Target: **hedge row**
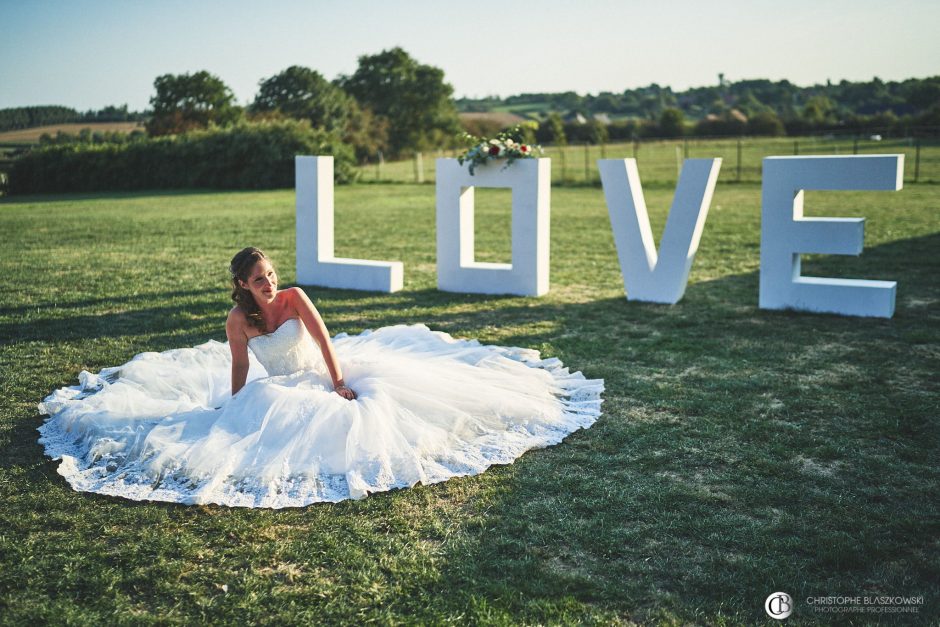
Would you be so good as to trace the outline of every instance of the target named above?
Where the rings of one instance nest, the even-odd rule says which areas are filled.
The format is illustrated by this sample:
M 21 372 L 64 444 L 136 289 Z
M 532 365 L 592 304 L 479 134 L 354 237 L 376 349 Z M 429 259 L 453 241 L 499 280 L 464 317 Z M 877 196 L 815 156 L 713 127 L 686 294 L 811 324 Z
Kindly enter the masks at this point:
M 117 144 L 90 144 L 86 143 L 40 147 L 17 159 L 9 172 L 8 185 L 11 194 L 186 188 L 256 189 L 293 187 L 294 183 L 294 155 L 333 155 L 336 182 L 350 182 L 356 176 L 353 151 L 334 136 L 300 121 L 283 120 L 273 122 L 239 124 L 231 127 Z

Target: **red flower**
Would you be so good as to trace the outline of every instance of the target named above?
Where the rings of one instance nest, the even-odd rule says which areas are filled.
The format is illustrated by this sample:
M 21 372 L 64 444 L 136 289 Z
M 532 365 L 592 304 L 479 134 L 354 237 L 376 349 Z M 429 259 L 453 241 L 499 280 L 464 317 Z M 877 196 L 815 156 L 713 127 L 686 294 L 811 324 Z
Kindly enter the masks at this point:
M 526 145 L 521 145 L 520 147 L 520 151 L 524 153 L 528 151 L 528 146 Z
M 489 154 L 493 156 L 497 156 L 499 153 L 499 147 L 495 145 L 491 145 L 489 149 Z

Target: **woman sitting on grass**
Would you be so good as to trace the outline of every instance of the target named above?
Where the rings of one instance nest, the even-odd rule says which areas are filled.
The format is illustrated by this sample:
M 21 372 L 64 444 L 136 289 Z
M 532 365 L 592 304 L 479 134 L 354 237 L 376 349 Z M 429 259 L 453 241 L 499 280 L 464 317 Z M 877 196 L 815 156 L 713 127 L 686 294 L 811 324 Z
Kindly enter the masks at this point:
M 537 351 L 456 339 L 421 325 L 398 325 L 331 339 L 321 316 L 304 291 L 296 287 L 280 290 L 273 263 L 258 248 L 246 248 L 233 257 L 230 267 L 234 303 L 226 324 L 227 345 L 213 340 L 195 347 L 139 354 L 122 366 L 79 375 L 81 386 L 56 390 L 39 407 L 51 416 L 40 429 L 47 454 L 62 461 L 59 470 L 76 490 L 123 496 L 131 499 L 276 508 L 363 497 L 373 493 L 480 473 L 494 463 L 509 464 L 527 450 L 556 444 L 576 429 L 590 426 L 599 417 L 603 382 L 569 372 L 558 359 L 541 360 Z

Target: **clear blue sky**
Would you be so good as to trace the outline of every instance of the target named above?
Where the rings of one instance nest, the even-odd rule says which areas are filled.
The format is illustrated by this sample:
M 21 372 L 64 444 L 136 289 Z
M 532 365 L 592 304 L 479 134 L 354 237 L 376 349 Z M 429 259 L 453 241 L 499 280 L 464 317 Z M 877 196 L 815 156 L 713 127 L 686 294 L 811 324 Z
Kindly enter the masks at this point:
M 799 85 L 841 80 L 895 80 L 940 74 L 940 0 L 806 0 L 666 1 L 598 0 L 567 1 L 415 0 L 280 1 L 214 0 L 0 0 L 0 108 L 57 103 L 82 110 L 126 103 L 133 111 L 147 108 L 156 75 L 207 70 L 227 82 L 240 104 L 253 100 L 259 81 L 295 64 L 311 67 L 330 79 L 355 71 L 358 56 L 400 45 L 420 61 L 443 69 L 457 96 L 509 95 L 535 91 L 619 92 L 655 82 L 678 89 L 716 83 L 719 71 L 732 81 L 747 78 L 787 79 Z

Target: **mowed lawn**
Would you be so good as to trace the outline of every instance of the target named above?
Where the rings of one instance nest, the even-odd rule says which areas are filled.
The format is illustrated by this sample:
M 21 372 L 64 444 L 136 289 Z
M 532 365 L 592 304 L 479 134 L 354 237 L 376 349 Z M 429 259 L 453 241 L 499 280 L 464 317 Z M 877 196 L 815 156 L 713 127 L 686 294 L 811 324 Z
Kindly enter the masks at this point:
M 898 280 L 897 313 L 891 320 L 758 310 L 760 185 L 718 185 L 684 300 L 672 307 L 626 301 L 602 192 L 599 188 L 557 188 L 552 191 L 552 291 L 541 299 L 452 294 L 435 290 L 434 185 L 374 184 L 336 188 L 338 255 L 405 262 L 405 291 L 392 295 L 308 288 L 333 334 L 412 322 L 483 342 L 532 347 L 606 383 L 604 414 L 593 427 L 478 476 L 371 496 L 365 500 L 274 511 L 138 502 L 72 491 L 37 443 L 37 403 L 53 388 L 76 383 L 79 372 L 123 363 L 135 354 L 224 339 L 228 260 L 242 246 L 257 245 L 273 256 L 285 285 L 294 280 L 294 192 L 210 193 L 206 192 L 7 198 L 0 205 L 0 624 L 351 623 L 556 623 L 771 624 L 762 606 L 770 592 L 787 591 L 798 603 L 789 624 L 841 621 L 935 624 L 940 618 L 940 515 L 938 411 L 940 407 L 940 186 L 911 185 L 898 192 L 808 192 L 806 214 L 867 217 L 866 248 L 860 257 L 810 256 L 803 262 L 806 275 Z M 478 190 L 477 250 L 482 261 L 509 261 L 508 191 Z M 814 614 L 807 596 L 923 596 L 918 614 L 884 615 Z M 658 241 L 673 190 L 662 186 L 645 191 Z

